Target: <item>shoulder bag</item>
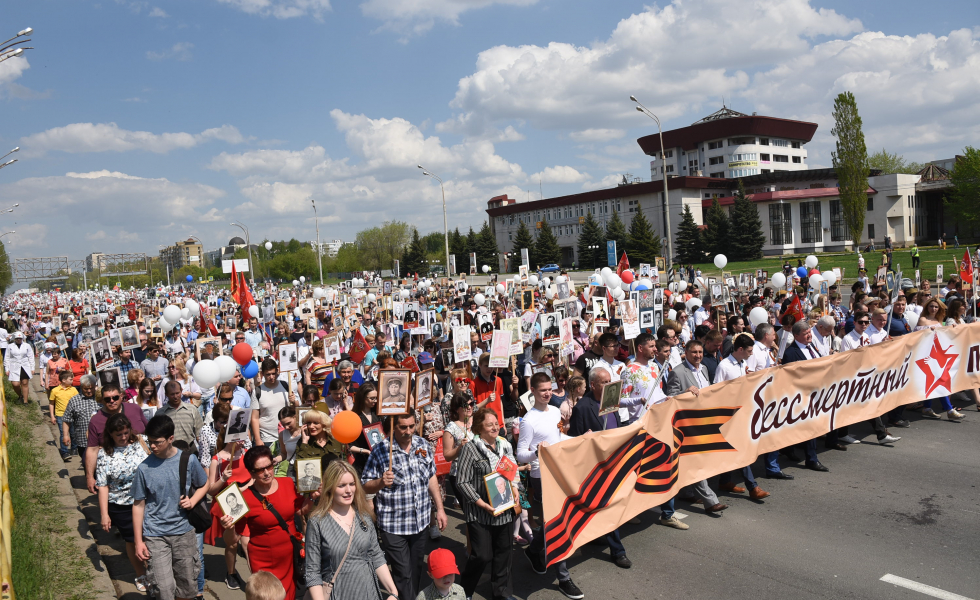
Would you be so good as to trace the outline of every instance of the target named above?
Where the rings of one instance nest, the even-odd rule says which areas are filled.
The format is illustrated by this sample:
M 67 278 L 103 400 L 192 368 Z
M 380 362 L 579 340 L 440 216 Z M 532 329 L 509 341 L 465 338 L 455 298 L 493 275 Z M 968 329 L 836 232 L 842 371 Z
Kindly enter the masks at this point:
M 211 527 L 212 519 L 209 509 L 207 505 L 206 498 L 202 498 L 194 507 L 187 512 L 187 517 L 189 522 L 193 527 L 196 533 L 204 533 Z M 187 451 L 181 451 L 181 455 L 179 463 L 179 477 L 180 489 L 183 494 L 187 490 L 186 494 L 189 499 L 200 488 L 188 490 L 186 480 L 189 460 L 191 453 Z
M 344 555 L 336 568 L 330 581 L 322 584 L 324 596 L 325 600 L 330 600 L 333 589 L 337 578 L 349 554 L 352 544 L 355 520 L 360 518 L 359 515 L 355 514 L 355 518 L 351 524 L 351 528 L 349 532 L 349 539 L 347 548 Z
M 249 490 L 264 508 L 268 510 L 276 519 L 279 525 L 288 534 L 293 550 L 293 565 L 294 569 L 293 578 L 296 591 L 296 598 L 302 598 L 306 591 L 305 564 L 305 552 L 304 543 L 299 534 L 295 535 L 291 533 L 285 520 L 272 504 L 254 489 L 250 486 Z

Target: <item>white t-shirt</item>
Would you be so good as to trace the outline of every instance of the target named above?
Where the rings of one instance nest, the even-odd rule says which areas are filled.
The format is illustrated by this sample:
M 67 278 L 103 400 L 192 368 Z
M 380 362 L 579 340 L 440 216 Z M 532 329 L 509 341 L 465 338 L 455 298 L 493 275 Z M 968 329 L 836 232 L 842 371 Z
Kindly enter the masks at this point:
M 279 411 L 288 405 L 288 393 L 285 387 L 277 382 L 276 388 L 268 388 L 263 381 L 258 390 L 257 397 L 253 398 L 250 409 L 259 411 L 260 429 L 260 438 L 266 445 L 278 440 Z
M 842 340 L 841 345 L 841 352 L 858 348 L 865 345 L 869 345 L 871 343 L 867 332 L 860 334 L 855 330 L 851 330 Z
M 718 364 L 715 373 L 714 383 L 716 384 L 725 381 L 733 380 L 746 374 L 746 364 L 748 361 L 739 362 L 733 355 L 729 355 Z
M 746 361 L 746 370 L 752 372 L 776 366 L 769 351 L 762 343 L 756 341 L 752 353 Z
M 520 431 L 516 456 L 518 462 L 531 464 L 531 477 L 540 478 L 539 462 L 535 453 L 540 443 L 545 441 L 549 444 L 555 444 L 561 440 L 558 424 L 561 419 L 561 413 L 558 408 L 548 405 L 544 411 L 533 408 L 521 419 Z

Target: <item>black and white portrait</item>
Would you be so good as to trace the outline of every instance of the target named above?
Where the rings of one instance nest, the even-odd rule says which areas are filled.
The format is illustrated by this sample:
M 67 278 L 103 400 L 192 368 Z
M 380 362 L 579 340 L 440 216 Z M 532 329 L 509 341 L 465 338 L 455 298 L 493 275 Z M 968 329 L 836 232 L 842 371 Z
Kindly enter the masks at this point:
M 406 369 L 384 369 L 379 371 L 379 407 L 378 414 L 382 416 L 389 415 L 400 415 L 408 412 L 408 400 L 410 389 L 410 371 Z
M 121 349 L 126 350 L 137 348 L 140 346 L 139 334 L 137 326 L 128 326 L 118 329 L 121 342 Z
M 125 388 L 121 380 L 121 371 L 119 367 L 111 367 L 98 371 L 99 381 L 99 387 L 105 387 L 106 385 L 113 384 Z
M 109 337 L 107 336 L 94 340 L 91 345 L 91 355 L 95 364 L 96 369 L 99 370 L 112 364 L 113 360 Z
M 540 315 L 540 324 L 542 332 L 542 343 L 546 345 L 558 345 L 560 341 L 559 317 L 557 313 L 548 313 Z
M 233 483 L 227 488 L 216 495 L 216 499 L 225 516 L 226 515 L 232 517 L 234 523 L 249 513 L 249 508 L 237 483 Z
M 227 427 L 225 434 L 225 442 L 230 442 L 243 441 L 248 439 L 248 430 L 251 413 L 251 409 L 239 408 L 232 408 L 230 412 Z
M 321 458 L 312 458 L 314 459 L 296 460 L 297 491 L 301 493 L 313 492 L 319 490 L 321 479 Z
M 562 282 L 557 284 L 558 298 L 562 300 L 569 298 L 570 293 L 569 289 L 569 285 L 567 281 Z
M 432 399 L 432 384 L 434 371 L 430 369 L 416 373 L 416 408 L 420 408 L 431 403 Z
M 299 371 L 297 345 L 295 342 L 290 344 L 279 344 L 279 364 L 281 372 Z

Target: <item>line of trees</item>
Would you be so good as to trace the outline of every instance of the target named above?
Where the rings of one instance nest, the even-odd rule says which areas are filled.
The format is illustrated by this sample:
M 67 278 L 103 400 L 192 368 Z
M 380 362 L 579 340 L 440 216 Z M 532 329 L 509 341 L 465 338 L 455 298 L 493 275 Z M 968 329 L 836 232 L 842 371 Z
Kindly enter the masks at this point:
M 685 205 L 683 216 L 678 227 L 675 248 L 677 260 L 682 263 L 691 264 L 703 262 L 711 259 L 718 254 L 723 254 L 731 261 L 756 260 L 762 258 L 762 248 L 766 240 L 757 208 L 747 197 L 740 181 L 730 213 L 721 207 L 717 199 L 713 199 L 712 206 L 705 212 L 703 229 L 697 225 L 689 208 Z

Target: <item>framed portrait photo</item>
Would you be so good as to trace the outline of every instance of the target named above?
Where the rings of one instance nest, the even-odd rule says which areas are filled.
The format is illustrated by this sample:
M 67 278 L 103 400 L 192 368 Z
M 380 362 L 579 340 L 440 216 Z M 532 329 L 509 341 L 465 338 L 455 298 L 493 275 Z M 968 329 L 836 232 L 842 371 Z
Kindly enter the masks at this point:
M 98 371 L 99 383 L 100 388 L 102 388 L 109 384 L 119 385 L 120 389 L 125 389 L 127 383 L 122 381 L 121 370 L 119 367 L 110 367 Z
M 221 356 L 222 348 L 221 339 L 218 337 L 208 337 L 206 338 L 199 338 L 195 340 L 195 359 L 199 361 L 201 360 L 201 354 L 203 351 L 207 351 L 211 352 L 212 359 Z
M 372 449 L 377 445 L 381 443 L 385 438 L 382 423 L 375 423 L 370 425 L 363 427 L 363 433 L 369 449 Z
M 311 459 L 296 460 L 296 471 L 297 491 L 301 493 L 307 493 L 319 490 L 321 481 L 321 458 L 313 458 Z
M 248 439 L 249 424 L 251 413 L 251 409 L 239 408 L 232 408 L 229 414 L 225 435 L 225 443 L 232 442 L 244 441 Z
M 418 372 L 415 376 L 416 402 L 415 408 L 421 408 L 431 403 L 432 401 L 433 380 L 434 370 L 430 369 Z
M 215 496 L 215 498 L 224 514 L 233 518 L 233 524 L 249 513 L 249 508 L 237 483 L 233 483 Z
M 507 510 L 515 507 L 515 497 L 511 483 L 500 472 L 495 472 L 484 476 L 485 485 L 489 502 L 493 508 L 495 516 L 501 514 Z
M 378 414 L 382 416 L 401 415 L 407 413 L 409 409 L 410 379 L 410 369 L 381 369 L 378 376 L 380 397 L 378 405 Z
M 615 412 L 619 409 L 621 396 L 622 380 L 608 383 L 603 389 L 602 398 L 600 403 L 599 416 Z
M 138 348 L 140 347 L 139 332 L 137 325 L 131 325 L 129 326 L 121 327 L 116 330 L 119 343 L 122 350 L 128 350 Z
M 284 372 L 299 371 L 298 360 L 298 349 L 296 343 L 291 343 L 289 344 L 280 344 L 278 348 L 280 372 Z
M 94 340 L 91 344 L 90 351 L 96 370 L 101 370 L 112 365 L 114 358 L 111 351 L 110 338 L 105 336 Z

